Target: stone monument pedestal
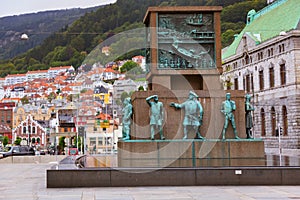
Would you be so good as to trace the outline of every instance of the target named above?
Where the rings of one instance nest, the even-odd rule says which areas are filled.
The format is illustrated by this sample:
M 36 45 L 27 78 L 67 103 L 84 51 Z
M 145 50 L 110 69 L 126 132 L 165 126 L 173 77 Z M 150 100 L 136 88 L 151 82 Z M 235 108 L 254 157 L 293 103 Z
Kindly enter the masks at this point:
M 232 139 L 222 140 L 218 139 L 198 140 L 189 139 L 187 140 L 142 140 L 120 141 L 118 143 L 118 167 L 212 167 L 243 166 L 265 166 L 264 151 L 264 144 L 262 140 L 258 139 L 244 139 L 238 140 Z

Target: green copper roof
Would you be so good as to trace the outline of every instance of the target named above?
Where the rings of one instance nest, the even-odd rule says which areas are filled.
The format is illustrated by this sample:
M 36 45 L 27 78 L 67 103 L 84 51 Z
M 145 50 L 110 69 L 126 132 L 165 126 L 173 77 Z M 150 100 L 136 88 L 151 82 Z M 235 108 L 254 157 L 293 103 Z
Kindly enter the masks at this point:
M 299 23 L 300 15 L 300 0 L 277 0 L 277 1 L 269 5 L 260 11 L 254 14 L 253 21 L 247 25 L 245 27 L 230 46 L 226 49 L 222 55 L 222 59 L 225 59 L 236 54 L 236 50 L 238 46 L 241 41 L 244 34 L 246 34 L 252 38 L 257 44 L 262 43 L 270 39 L 279 35 L 283 31 L 287 32 L 291 30 L 296 29 Z

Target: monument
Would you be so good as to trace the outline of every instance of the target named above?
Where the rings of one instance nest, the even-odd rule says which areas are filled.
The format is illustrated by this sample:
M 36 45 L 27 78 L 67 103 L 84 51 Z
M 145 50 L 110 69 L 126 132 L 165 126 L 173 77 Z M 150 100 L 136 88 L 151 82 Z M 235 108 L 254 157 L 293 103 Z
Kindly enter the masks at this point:
M 221 36 L 220 19 L 221 7 L 217 6 L 209 7 L 186 6 L 182 7 L 149 7 L 143 21 L 146 27 L 146 37 L 147 43 L 146 54 L 148 91 L 139 91 L 132 94 L 133 118 L 130 130 L 130 140 L 122 140 L 118 142 L 118 167 L 184 167 L 250 165 L 257 164 L 251 159 L 264 159 L 264 145 L 261 139 L 245 139 L 245 96 L 244 91 L 224 91 L 220 80 L 221 68 Z M 229 97 L 231 104 L 235 104 L 234 108 L 226 106 L 226 93 L 230 93 Z M 152 106 L 159 98 L 161 104 Z M 190 105 L 185 107 L 186 100 Z

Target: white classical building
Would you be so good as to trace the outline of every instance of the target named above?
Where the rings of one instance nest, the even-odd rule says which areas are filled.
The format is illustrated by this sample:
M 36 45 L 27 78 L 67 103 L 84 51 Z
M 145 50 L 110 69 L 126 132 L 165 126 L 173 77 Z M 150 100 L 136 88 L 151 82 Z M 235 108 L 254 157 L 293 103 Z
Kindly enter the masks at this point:
M 242 90 L 252 95 L 252 100 L 255 107 L 253 132 L 255 137 L 264 138 L 266 150 L 272 152 L 278 151 L 278 146 L 287 152 L 300 148 L 300 63 L 300 4 L 299 0 L 278 0 L 273 2 L 263 9 L 257 12 L 253 10 L 249 11 L 247 18 L 247 24 L 240 34 L 236 36 L 234 41 L 229 47 L 222 49 L 222 60 L 223 72 L 222 77 L 225 89 Z M 282 135 L 278 137 L 280 132 Z
M 49 78 L 48 70 L 38 70 L 34 71 L 28 71 L 26 74 L 27 80 L 30 81 L 35 80 L 33 79 L 44 78 Z

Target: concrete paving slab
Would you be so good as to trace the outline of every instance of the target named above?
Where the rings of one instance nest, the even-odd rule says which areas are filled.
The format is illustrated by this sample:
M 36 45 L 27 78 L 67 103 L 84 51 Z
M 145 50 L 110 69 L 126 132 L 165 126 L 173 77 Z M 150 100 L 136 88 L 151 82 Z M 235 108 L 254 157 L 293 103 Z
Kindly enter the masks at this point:
M 279 200 L 300 200 L 300 186 L 185 186 L 171 187 L 167 186 L 161 187 L 101 187 L 79 188 L 46 188 L 46 170 L 51 168 L 53 164 L 46 163 L 28 164 L 13 164 L 0 164 L 1 171 L 0 176 L 0 200 L 37 200 L 35 199 L 44 200 L 101 200 L 146 200 L 144 199 L 161 200 L 209 200 Z

